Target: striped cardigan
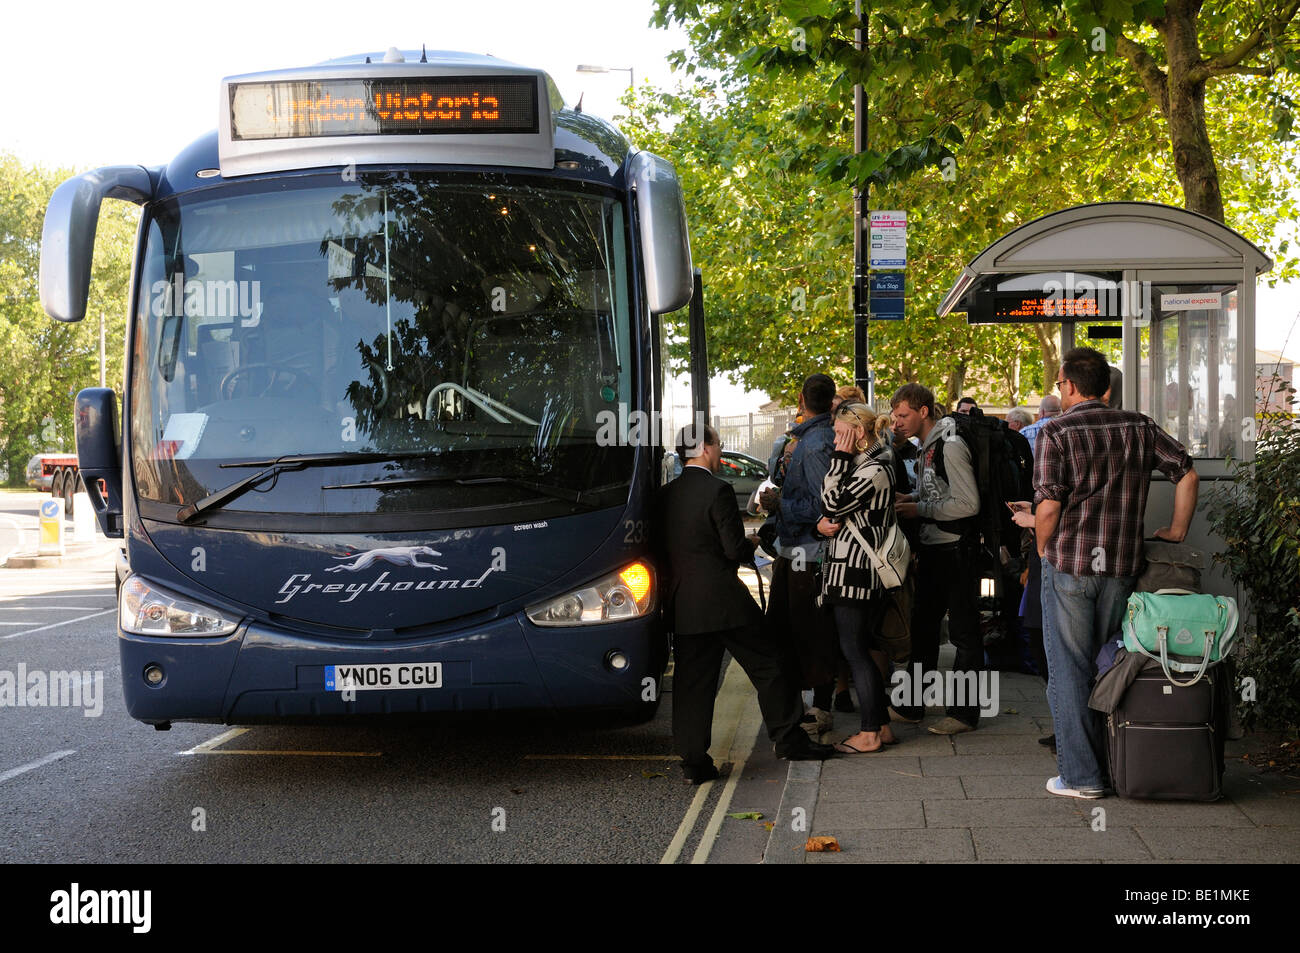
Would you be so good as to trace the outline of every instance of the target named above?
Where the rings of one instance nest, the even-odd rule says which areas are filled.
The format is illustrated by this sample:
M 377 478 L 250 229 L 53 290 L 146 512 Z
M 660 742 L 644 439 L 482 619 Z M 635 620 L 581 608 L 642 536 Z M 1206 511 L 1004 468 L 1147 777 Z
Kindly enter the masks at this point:
M 823 592 L 830 602 L 860 601 L 883 595 L 884 589 L 870 559 L 848 527 L 849 522 L 857 529 L 859 535 L 878 550 L 890 525 L 895 522 L 894 503 L 895 479 L 890 448 L 878 440 L 867 451 L 854 456 L 842 451 L 834 451 L 823 485 L 821 499 L 824 515 L 833 522 L 844 523 L 829 544 L 822 566 Z

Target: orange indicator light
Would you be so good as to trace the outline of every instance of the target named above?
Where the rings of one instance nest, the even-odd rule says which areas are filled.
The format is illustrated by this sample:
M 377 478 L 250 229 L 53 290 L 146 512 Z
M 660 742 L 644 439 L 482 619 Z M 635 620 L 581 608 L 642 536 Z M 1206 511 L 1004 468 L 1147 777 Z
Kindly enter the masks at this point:
M 634 563 L 623 570 L 620 574 L 620 578 L 630 591 L 638 604 L 642 603 L 650 592 L 652 581 L 650 570 L 644 564 Z

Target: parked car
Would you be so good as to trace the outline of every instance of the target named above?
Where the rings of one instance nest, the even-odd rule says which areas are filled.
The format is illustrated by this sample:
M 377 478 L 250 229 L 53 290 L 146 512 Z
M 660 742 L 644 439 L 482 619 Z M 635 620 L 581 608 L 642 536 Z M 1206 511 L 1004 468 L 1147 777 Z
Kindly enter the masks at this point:
M 746 513 L 751 498 L 759 486 L 766 480 L 768 475 L 766 463 L 742 453 L 724 450 L 719 471 L 717 476 L 732 485 L 740 510 Z
M 767 464 L 743 453 L 723 450 L 718 477 L 731 485 L 735 494 L 739 508 L 743 514 L 753 515 L 753 511 L 748 508 L 755 491 L 767 480 Z M 663 471 L 663 481 L 667 482 L 681 475 L 682 465 L 676 453 L 671 450 L 664 454 Z

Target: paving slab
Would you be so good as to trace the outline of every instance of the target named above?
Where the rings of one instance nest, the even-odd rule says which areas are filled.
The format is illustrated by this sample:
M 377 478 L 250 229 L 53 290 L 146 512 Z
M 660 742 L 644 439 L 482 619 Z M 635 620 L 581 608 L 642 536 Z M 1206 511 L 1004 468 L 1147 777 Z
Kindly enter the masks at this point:
M 1035 775 L 974 775 L 961 778 L 962 785 L 968 798 L 977 799 L 1019 798 L 1030 798 L 1045 799 L 1053 796 L 1048 794 L 1045 789 L 1046 781 L 1056 773 L 1054 767 L 1047 774 L 1041 773 Z
M 1043 683 L 1035 677 L 1027 681 L 1014 680 L 1005 673 L 1001 673 L 1002 677 L 999 682 L 999 696 L 1002 701 L 1013 700 L 1035 700 L 1044 698 Z
M 1210 803 L 1136 800 L 1116 797 L 1108 797 L 1097 802 L 1105 809 L 1107 827 L 1166 828 L 1254 828 L 1251 819 L 1233 802 L 1225 800 Z M 1296 823 L 1300 827 L 1300 817 Z
M 819 833 L 835 833 L 848 830 L 879 829 L 920 829 L 926 826 L 921 800 L 907 801 L 819 802 L 813 827 Z
M 997 718 L 1008 715 L 1023 715 L 1031 717 L 1050 717 L 1050 707 L 1045 697 L 1040 694 L 1036 697 L 1028 699 L 1003 699 Z
M 1043 755 L 1054 761 L 1050 748 L 1038 743 L 1038 734 L 987 734 L 982 730 L 956 736 L 952 739 L 956 755 L 1008 754 Z
M 1170 860 L 1187 859 L 1245 863 L 1295 863 L 1300 861 L 1300 830 L 1268 828 L 1233 829 L 1214 829 L 1212 834 L 1200 829 L 1137 827 L 1136 831 L 1155 858 Z
M 823 762 L 821 777 L 823 781 L 885 776 L 896 777 L 900 772 L 921 778 L 920 757 L 887 757 L 885 750 L 865 755 L 842 756 Z
M 1196 860 L 1143 859 L 1139 860 L 1110 860 L 1092 861 L 1092 863 L 1111 864 L 1142 865 L 1155 865 L 1159 866 L 1176 865 L 1188 865 L 1212 863 L 1212 861 Z M 1082 863 L 1082 861 L 1072 862 L 1073 863 Z
M 1092 820 L 1092 806 L 1073 799 L 1052 798 L 1048 800 L 1020 799 L 937 800 L 924 802 L 925 826 L 932 828 L 1006 828 L 1089 827 Z
M 1044 733 L 1035 719 L 1027 714 L 1000 714 L 992 717 L 982 718 L 976 731 L 952 737 L 961 738 L 994 735 L 1014 735 L 1018 736 L 1029 735 L 1039 736 Z M 920 727 L 924 730 L 929 724 L 936 723 L 928 720 Z
M 1117 860 L 1107 861 L 1092 859 L 1063 861 L 1054 859 L 1019 859 L 1015 860 L 1005 859 L 978 859 L 970 861 L 954 861 L 949 863 L 960 864 L 989 865 L 1048 865 L 1059 866 L 1063 863 L 1068 863 L 1072 865 L 1113 863 L 1117 864 L 1154 863 L 1159 862 L 1148 860 Z
M 931 862 L 947 862 L 974 859 L 975 855 L 969 831 L 962 830 L 918 829 L 914 830 L 852 830 L 836 836 L 841 849 L 838 853 L 823 852 L 806 854 L 806 863 L 829 863 L 915 862 L 922 858 Z
M 819 802 L 849 801 L 864 802 L 898 800 L 942 799 L 954 798 L 966 799 L 960 779 L 955 777 L 917 777 L 900 775 L 891 779 L 883 776 L 826 781 L 820 785 Z
M 1043 779 L 1042 783 L 1056 773 L 1055 759 L 1048 750 L 1036 745 L 1041 750 L 1015 755 L 955 755 L 951 757 L 924 757 L 920 759 L 922 773 L 928 777 L 991 775 L 1042 775 L 1045 770 L 1049 772 Z
M 886 746 L 884 750 L 872 753 L 868 756 L 845 755 L 829 760 L 828 764 L 856 760 L 862 757 L 873 759 L 892 758 L 913 758 L 923 755 L 945 756 L 954 754 L 953 742 L 947 737 L 932 734 L 923 730 L 919 731 L 910 726 L 894 727 L 898 744 Z M 850 736 L 852 732 L 846 732 L 831 734 L 831 738 L 837 741 Z
M 1131 828 L 1109 828 L 1105 831 L 1095 831 L 1086 826 L 1080 829 L 1064 828 L 975 828 L 971 833 L 979 860 L 1053 860 L 1059 862 L 1074 862 L 1080 860 L 1132 860 L 1149 859 L 1153 854 Z
M 1254 824 L 1263 827 L 1283 827 L 1300 828 L 1300 783 L 1275 774 L 1265 774 L 1250 766 L 1228 765 L 1223 782 L 1224 795 Z

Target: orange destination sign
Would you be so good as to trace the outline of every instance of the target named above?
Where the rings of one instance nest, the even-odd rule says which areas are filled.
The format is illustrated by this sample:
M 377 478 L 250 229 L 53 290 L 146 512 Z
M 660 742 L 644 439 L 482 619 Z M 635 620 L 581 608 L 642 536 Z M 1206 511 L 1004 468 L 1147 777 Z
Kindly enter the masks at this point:
M 538 133 L 538 86 L 535 76 L 456 77 L 399 79 L 350 79 L 239 83 L 230 86 L 231 131 L 233 140 L 290 139 L 366 135 L 397 135 L 501 133 L 525 134 Z

